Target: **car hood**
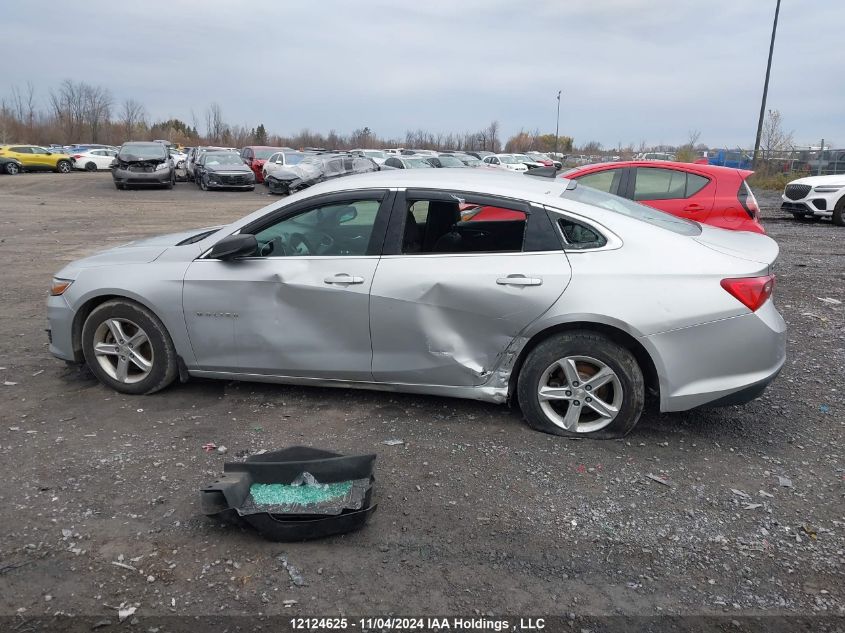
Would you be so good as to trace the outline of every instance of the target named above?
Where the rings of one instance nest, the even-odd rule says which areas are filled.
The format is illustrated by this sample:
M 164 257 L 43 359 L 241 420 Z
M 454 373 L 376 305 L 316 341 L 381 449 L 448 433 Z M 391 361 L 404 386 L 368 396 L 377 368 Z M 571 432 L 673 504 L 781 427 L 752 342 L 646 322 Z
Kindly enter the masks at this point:
M 206 171 L 213 172 L 251 172 L 251 169 L 245 164 L 241 163 L 240 165 L 236 164 L 206 165 L 205 167 Z
M 789 182 L 790 185 L 794 184 L 814 186 L 825 185 L 840 185 L 845 186 L 845 174 L 835 175 L 811 176 L 802 178 Z
M 77 260 L 65 267 L 57 276 L 65 278 L 73 278 L 79 269 L 124 264 L 139 264 L 151 262 L 156 259 L 169 248 L 192 238 L 202 238 L 222 228 L 222 226 L 215 226 L 150 237 L 137 240 L 99 252 L 93 255 Z
M 779 252 L 779 247 L 776 241 L 763 234 L 746 231 L 729 230 L 711 226 L 701 223 L 701 234 L 692 239 L 713 250 L 741 259 L 770 265 L 777 259 Z

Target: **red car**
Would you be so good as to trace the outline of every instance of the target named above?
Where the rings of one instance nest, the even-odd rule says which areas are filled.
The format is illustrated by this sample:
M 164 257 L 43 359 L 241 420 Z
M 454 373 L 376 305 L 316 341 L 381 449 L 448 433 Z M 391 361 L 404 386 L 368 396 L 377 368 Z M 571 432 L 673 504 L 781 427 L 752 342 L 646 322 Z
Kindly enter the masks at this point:
M 753 171 L 717 166 L 664 161 L 628 161 L 588 165 L 567 171 L 560 176 L 575 180 L 588 186 L 633 200 L 680 217 L 727 229 L 765 233 L 759 218 L 759 209 L 756 199 L 746 181 Z
M 288 148 L 264 146 L 247 146 L 241 149 L 240 155 L 243 160 L 251 169 L 255 175 L 256 183 L 263 183 L 263 176 L 262 167 L 267 159 L 273 154 Z

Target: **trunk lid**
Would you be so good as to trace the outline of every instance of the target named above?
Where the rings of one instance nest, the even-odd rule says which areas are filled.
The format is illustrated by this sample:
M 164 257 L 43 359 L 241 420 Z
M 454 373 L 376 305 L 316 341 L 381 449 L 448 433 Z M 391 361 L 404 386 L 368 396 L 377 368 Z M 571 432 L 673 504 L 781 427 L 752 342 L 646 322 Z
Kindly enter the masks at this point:
M 737 258 L 769 265 L 773 264 L 779 253 L 779 246 L 774 240 L 763 234 L 744 231 L 737 231 L 722 229 L 701 223 L 701 234 L 691 238 L 704 246 L 711 249 Z

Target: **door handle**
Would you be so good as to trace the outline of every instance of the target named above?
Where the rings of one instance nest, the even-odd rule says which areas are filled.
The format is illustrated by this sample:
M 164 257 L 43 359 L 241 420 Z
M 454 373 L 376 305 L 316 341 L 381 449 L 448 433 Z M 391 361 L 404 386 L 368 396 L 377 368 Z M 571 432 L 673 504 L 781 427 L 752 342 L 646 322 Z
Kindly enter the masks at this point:
M 704 209 L 705 208 L 701 205 L 696 203 L 692 203 L 687 205 L 682 209 L 685 211 L 703 211 Z
M 360 284 L 364 284 L 364 277 L 352 276 L 346 273 L 340 273 L 330 277 L 326 277 L 323 281 L 327 284 L 347 285 Z
M 537 286 L 542 285 L 542 278 L 528 277 L 518 274 L 498 278 L 495 282 L 499 285 L 522 286 Z

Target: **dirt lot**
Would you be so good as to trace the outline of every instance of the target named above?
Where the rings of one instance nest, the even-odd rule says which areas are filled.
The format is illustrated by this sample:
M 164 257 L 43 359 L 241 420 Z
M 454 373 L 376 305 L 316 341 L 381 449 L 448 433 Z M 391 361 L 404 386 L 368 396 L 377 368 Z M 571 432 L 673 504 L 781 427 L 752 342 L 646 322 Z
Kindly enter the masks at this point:
M 74 258 L 138 237 L 229 221 L 275 200 L 260 185 L 255 192 L 203 192 L 183 183 L 172 190 L 116 192 L 108 173 L 0 177 L 0 240 L 2 295 L 0 311 L 0 465 L 5 483 L 0 493 L 0 614 L 10 623 L 58 613 L 91 616 L 107 631 L 117 628 L 117 605 L 138 605 L 137 616 L 180 614 L 487 614 L 595 615 L 726 614 L 731 618 L 760 613 L 844 615 L 845 604 L 845 304 L 824 303 L 820 297 L 845 301 L 845 231 L 826 222 L 806 225 L 780 216 L 777 195 L 761 195 L 767 230 L 781 244 L 776 301 L 789 326 L 789 357 L 782 374 L 762 398 L 745 406 L 666 415 L 647 413 L 627 441 L 568 441 L 528 430 L 515 410 L 480 403 L 419 396 L 195 380 L 150 397 L 123 397 L 49 356 L 46 343 L 44 299 L 52 273 Z M 292 444 L 306 444 L 349 452 L 376 452 L 378 510 L 365 529 L 349 536 L 302 544 L 273 544 L 205 518 L 199 513 L 197 488 L 221 472 L 223 461 Z M 298 587 L 277 558 L 283 552 L 306 581 Z M 228 455 L 203 452 L 203 443 L 228 446 Z M 647 478 L 648 473 L 666 478 L 671 487 Z M 389 439 L 404 439 L 405 445 L 383 445 Z

